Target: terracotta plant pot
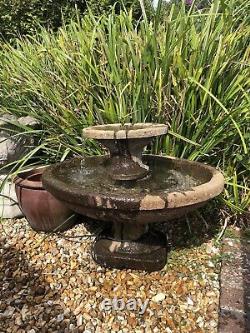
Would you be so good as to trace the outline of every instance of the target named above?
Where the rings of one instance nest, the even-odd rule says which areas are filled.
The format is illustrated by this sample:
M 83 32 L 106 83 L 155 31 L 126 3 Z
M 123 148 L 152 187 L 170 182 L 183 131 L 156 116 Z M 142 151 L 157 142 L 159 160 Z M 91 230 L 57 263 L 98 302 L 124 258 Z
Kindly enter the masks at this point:
M 44 188 L 42 184 L 42 175 L 46 167 L 43 167 L 19 173 L 14 180 L 16 193 L 19 205 L 23 213 L 33 229 L 37 231 L 50 232 L 62 231 L 67 229 L 75 224 L 76 215 L 60 201 L 53 196 L 47 191 Z

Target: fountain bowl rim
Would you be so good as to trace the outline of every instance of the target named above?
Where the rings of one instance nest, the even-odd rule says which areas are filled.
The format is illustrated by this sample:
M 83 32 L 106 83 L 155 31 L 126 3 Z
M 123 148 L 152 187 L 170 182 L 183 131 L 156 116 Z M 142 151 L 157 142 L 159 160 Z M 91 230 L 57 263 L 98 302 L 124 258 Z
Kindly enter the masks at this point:
M 82 133 L 84 138 L 89 138 L 103 140 L 131 139 L 148 138 L 163 135 L 167 133 L 168 127 L 166 124 L 148 123 L 134 123 L 136 124 L 128 123 L 123 124 L 121 123 L 116 123 L 112 124 L 107 124 L 91 126 L 83 129 Z

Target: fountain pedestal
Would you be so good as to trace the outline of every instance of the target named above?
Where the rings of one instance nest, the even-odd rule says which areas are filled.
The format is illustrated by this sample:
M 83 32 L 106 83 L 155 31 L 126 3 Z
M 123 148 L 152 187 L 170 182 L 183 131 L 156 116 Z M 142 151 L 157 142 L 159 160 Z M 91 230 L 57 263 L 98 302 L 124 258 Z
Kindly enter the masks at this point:
M 150 230 L 147 225 L 142 225 L 119 223 L 115 223 L 112 227 L 102 232 L 96 239 L 92 247 L 92 257 L 97 263 L 105 267 L 124 269 L 136 269 L 150 271 L 160 270 L 166 265 L 167 249 L 166 235 L 158 231 Z

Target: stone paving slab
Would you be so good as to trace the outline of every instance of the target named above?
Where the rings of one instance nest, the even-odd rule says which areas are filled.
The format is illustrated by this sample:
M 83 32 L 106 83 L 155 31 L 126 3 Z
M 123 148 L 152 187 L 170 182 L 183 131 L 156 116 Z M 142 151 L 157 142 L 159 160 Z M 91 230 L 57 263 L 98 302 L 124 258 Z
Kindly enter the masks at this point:
M 243 333 L 250 332 L 250 256 L 250 243 L 246 240 L 234 239 L 226 238 L 224 242 L 222 251 L 223 255 L 220 283 L 221 287 L 220 300 L 220 313 L 218 333 Z

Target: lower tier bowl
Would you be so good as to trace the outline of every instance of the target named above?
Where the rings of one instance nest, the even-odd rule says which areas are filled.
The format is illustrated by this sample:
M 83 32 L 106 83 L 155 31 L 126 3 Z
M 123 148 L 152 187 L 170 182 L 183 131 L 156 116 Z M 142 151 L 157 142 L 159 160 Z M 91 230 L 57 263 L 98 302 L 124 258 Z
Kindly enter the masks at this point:
M 106 165 L 109 157 L 105 155 L 85 158 L 76 158 L 48 167 L 43 174 L 43 185 L 53 195 L 74 211 L 98 220 L 113 222 L 144 224 L 159 222 L 164 222 L 170 219 L 178 218 L 193 210 L 202 206 L 209 200 L 221 193 L 224 187 L 224 179 L 222 174 L 213 167 L 200 163 L 181 159 L 152 155 L 143 155 L 143 162 L 150 167 L 150 175 L 144 179 L 137 181 L 116 182 L 107 176 Z

